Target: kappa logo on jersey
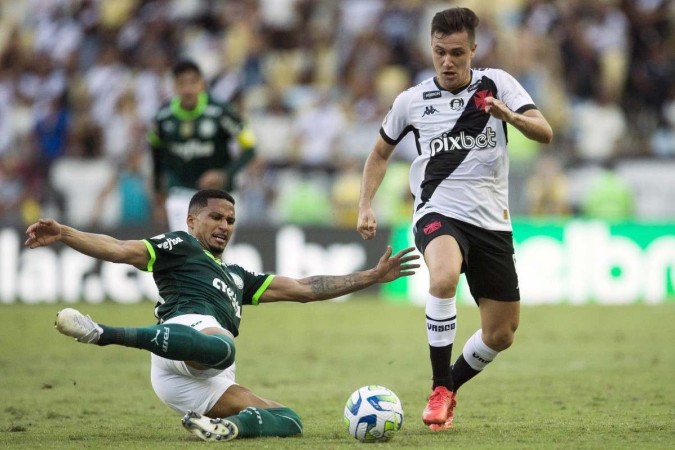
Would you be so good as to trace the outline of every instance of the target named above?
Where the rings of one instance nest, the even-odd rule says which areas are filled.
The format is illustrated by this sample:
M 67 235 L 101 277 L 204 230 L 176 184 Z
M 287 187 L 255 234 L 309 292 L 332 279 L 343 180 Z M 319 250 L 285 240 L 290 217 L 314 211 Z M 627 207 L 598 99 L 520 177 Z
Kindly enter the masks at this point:
M 428 106 L 424 108 L 426 109 L 422 115 L 422 117 L 429 115 L 431 115 L 439 111 L 432 106 Z
M 423 93 L 423 99 L 426 100 L 438 98 L 440 98 L 442 94 L 441 91 L 428 91 Z
M 441 228 L 442 225 L 440 219 L 435 221 L 428 224 L 423 228 L 423 232 L 425 235 L 429 235 L 434 232 Z
M 171 251 L 174 245 L 176 245 L 184 241 L 179 237 L 175 237 L 177 238 L 167 238 L 165 241 L 158 244 L 157 247 L 163 249 Z
M 484 111 L 487 106 L 486 97 L 493 97 L 492 91 L 486 90 L 481 90 L 474 93 L 473 99 L 475 104 L 478 109 Z
M 446 132 L 430 141 L 430 148 L 432 157 L 440 152 L 460 150 L 464 150 L 493 148 L 497 145 L 496 137 L 496 133 L 491 127 L 487 127 L 483 132 L 475 136 L 471 136 L 462 131 L 458 134 L 451 134 Z
M 464 106 L 464 100 L 461 98 L 456 98 L 452 100 L 451 100 L 449 104 L 451 109 L 455 111 L 457 111 L 463 108 Z

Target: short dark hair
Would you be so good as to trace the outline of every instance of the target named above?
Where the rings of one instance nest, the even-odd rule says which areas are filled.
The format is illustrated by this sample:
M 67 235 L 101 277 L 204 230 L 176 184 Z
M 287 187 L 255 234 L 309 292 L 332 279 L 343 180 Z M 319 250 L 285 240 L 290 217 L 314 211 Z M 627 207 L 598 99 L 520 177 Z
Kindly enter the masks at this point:
M 213 198 L 220 199 L 224 199 L 228 201 L 234 205 L 235 201 L 231 194 L 223 190 L 215 189 L 205 189 L 197 192 L 193 195 L 190 201 L 188 211 L 190 214 L 195 213 L 199 210 L 207 206 L 208 200 Z
M 178 61 L 173 67 L 172 70 L 173 77 L 176 78 L 181 75 L 188 72 L 193 72 L 197 74 L 197 75 L 201 77 L 202 73 L 198 65 L 194 61 L 187 59 Z
M 441 11 L 435 14 L 431 22 L 431 36 L 440 35 L 441 37 L 447 35 L 459 32 L 466 31 L 468 35 L 470 42 L 475 42 L 475 30 L 479 23 L 479 18 L 471 9 L 462 7 L 456 7 Z

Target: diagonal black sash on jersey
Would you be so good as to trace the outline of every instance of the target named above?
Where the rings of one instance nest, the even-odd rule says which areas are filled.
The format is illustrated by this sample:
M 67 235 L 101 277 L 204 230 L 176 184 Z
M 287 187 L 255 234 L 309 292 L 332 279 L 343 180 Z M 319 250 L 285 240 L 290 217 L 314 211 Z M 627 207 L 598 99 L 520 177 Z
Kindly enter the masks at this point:
M 482 100 L 486 95 L 486 91 L 489 91 L 489 96 L 497 97 L 497 88 L 495 82 L 486 76 L 483 76 L 475 92 L 469 100 L 467 105 L 452 129 L 443 133 L 450 137 L 459 136 L 462 132 L 467 136 L 475 137 L 482 132 L 491 116 L 484 111 L 484 104 Z M 432 156 L 425 169 L 425 175 L 422 185 L 421 201 L 416 210 L 421 209 L 429 200 L 440 183 L 453 173 L 464 160 L 472 149 L 468 147 L 456 150 L 440 152 Z

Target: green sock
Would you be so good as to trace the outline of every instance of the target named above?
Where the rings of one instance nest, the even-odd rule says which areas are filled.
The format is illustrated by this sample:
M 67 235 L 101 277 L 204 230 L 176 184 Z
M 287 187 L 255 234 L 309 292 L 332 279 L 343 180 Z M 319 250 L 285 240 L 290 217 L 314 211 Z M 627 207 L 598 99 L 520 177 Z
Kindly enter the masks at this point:
M 265 436 L 287 437 L 301 434 L 303 430 L 301 419 L 294 411 L 289 408 L 284 407 L 278 408 L 262 408 L 250 407 L 243 410 L 237 415 L 225 418 L 231 421 L 237 426 L 239 431 L 238 438 L 249 438 Z
M 99 324 L 103 329 L 97 345 L 107 345 L 114 344 L 147 350 L 157 355 L 171 360 L 194 361 L 216 369 L 224 369 L 233 364 L 235 356 L 235 347 L 233 339 L 225 335 L 206 335 L 188 326 L 180 324 L 164 324 L 139 328 L 111 327 Z

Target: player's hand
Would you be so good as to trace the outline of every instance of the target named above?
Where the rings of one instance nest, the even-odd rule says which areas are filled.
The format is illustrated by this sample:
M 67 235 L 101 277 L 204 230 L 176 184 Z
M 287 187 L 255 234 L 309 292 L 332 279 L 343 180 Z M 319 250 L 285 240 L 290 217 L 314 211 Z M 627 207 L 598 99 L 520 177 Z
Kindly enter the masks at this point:
M 359 209 L 358 221 L 357 226 L 357 230 L 361 236 L 365 240 L 369 240 L 375 237 L 376 233 L 377 225 L 377 221 L 374 213 L 372 208 L 366 208 L 362 209 Z
M 393 251 L 391 246 L 387 246 L 386 251 L 380 259 L 375 269 L 378 276 L 378 282 L 387 282 L 392 281 L 401 277 L 413 275 L 416 269 L 421 266 L 418 264 L 409 263 L 420 258 L 419 254 L 409 254 L 416 249 L 411 247 L 405 249 L 392 256 Z
M 485 111 L 494 117 L 505 122 L 510 123 L 512 119 L 514 113 L 501 101 L 493 97 L 486 97 L 485 101 L 486 103 Z
M 61 227 L 59 223 L 52 219 L 39 219 L 39 221 L 29 226 L 26 231 L 27 239 L 23 245 L 27 246 L 32 249 L 49 245 L 61 239 Z
M 228 181 L 226 173 L 224 171 L 215 169 L 210 169 L 202 174 L 198 180 L 197 185 L 198 189 L 223 189 Z

